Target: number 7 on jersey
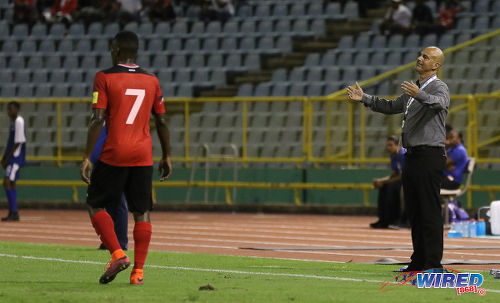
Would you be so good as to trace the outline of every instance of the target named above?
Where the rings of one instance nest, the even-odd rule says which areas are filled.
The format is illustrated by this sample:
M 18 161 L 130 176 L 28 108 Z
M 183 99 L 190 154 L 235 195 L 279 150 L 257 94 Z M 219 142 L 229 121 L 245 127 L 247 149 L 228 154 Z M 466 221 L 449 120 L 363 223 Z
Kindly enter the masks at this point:
M 133 124 L 140 108 L 143 102 L 145 95 L 145 90 L 143 89 L 127 89 L 125 93 L 125 95 L 137 96 L 136 97 L 133 106 L 130 112 L 126 121 L 126 124 Z

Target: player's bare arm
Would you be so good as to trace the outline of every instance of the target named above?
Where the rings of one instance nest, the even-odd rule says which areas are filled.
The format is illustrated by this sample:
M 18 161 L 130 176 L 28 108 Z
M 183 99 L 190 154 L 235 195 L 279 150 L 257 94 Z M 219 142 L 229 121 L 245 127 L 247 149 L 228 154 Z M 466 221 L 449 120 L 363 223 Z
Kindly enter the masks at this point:
M 165 114 L 154 114 L 155 121 L 157 132 L 160 142 L 162 150 L 162 157 L 159 164 L 160 177 L 160 181 L 164 181 L 166 179 L 171 175 L 172 171 L 172 167 L 170 149 L 169 131 L 167 122 Z
M 103 126 L 105 119 L 105 109 L 94 108 L 93 110 L 89 125 L 86 149 L 83 158 L 81 169 L 81 176 L 82 180 L 88 184 L 90 184 L 90 177 L 91 167 L 90 156 L 92 152 L 97 141 Z
M 11 149 L 8 154 L 4 157 L 2 158 L 1 163 L 2 167 L 5 169 L 7 166 L 10 159 L 14 153 L 16 149 L 20 146 L 21 143 L 14 143 L 13 147 Z
M 361 101 L 364 94 L 364 93 L 357 81 L 355 85 L 356 86 L 348 86 L 347 89 L 348 94 L 349 98 L 353 101 Z

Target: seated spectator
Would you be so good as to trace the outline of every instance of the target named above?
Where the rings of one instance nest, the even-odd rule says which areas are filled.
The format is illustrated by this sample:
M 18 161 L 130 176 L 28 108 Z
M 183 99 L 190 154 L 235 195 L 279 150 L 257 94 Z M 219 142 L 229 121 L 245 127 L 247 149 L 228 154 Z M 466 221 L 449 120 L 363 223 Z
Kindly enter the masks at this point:
M 27 23 L 31 25 L 35 23 L 36 23 L 37 18 L 35 2 L 34 0 L 15 0 L 14 5 L 14 14 L 13 18 L 15 23 Z
M 445 3 L 444 7 L 441 8 L 439 12 L 439 23 L 443 29 L 454 29 L 456 14 L 458 13 L 464 9 L 464 7 L 461 3 L 460 0 L 446 0 Z
M 141 0 L 118 0 L 117 2 L 119 3 L 120 7 L 120 11 L 118 15 L 119 21 L 122 25 L 126 24 L 130 22 L 139 22 L 140 20 L 140 14 L 143 8 Z
M 441 186 L 441 188 L 448 189 L 457 189 L 461 186 L 462 178 L 469 160 L 467 155 L 467 151 L 462 143 L 459 133 L 456 130 L 452 130 L 447 133 L 446 144 L 446 166 Z
M 148 3 L 147 12 L 149 18 L 151 22 L 155 22 L 168 21 L 176 19 L 176 14 L 171 0 L 155 0 Z
M 380 24 L 379 29 L 381 34 L 386 35 L 401 34 L 405 35 L 409 33 L 410 29 L 412 15 L 410 10 L 403 3 L 402 5 L 402 0 L 392 0 L 391 8 L 390 6 L 385 15 L 383 22 Z
M 46 22 L 61 22 L 67 24 L 71 23 L 73 20 L 73 15 L 78 5 L 78 0 L 55 0 L 51 8 L 50 12 L 45 12 L 44 15 Z
M 436 30 L 434 18 L 431 9 L 426 5 L 424 0 L 415 0 L 416 4 L 412 12 L 412 17 L 411 26 L 414 31 L 418 34 L 423 36 L 431 33 Z
M 399 146 L 399 139 L 394 136 L 387 137 L 386 148 L 389 153 L 390 153 L 391 175 L 384 178 L 374 179 L 373 182 L 374 188 L 379 189 L 377 206 L 378 210 L 378 221 L 370 224 L 370 227 L 375 228 L 387 228 L 392 224 L 399 224 L 401 216 L 401 178 L 404 161 L 404 157 L 405 149 Z
M 234 15 L 235 11 L 233 4 L 231 0 L 204 0 L 201 6 L 200 19 L 206 22 L 213 21 L 218 21 L 225 22 L 229 19 Z

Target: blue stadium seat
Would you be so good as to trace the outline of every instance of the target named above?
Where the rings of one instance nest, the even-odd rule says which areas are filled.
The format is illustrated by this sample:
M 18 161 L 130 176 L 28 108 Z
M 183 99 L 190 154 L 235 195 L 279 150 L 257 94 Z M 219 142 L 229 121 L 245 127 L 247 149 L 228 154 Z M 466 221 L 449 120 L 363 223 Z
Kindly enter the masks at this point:
M 54 69 L 56 70 L 52 70 L 50 74 L 50 82 L 55 84 L 58 83 L 64 83 L 66 80 L 66 71 L 63 69 Z
M 188 27 L 187 22 L 182 20 L 179 20 L 175 22 L 173 28 L 172 27 L 171 33 L 178 35 L 183 35 L 188 33 Z
M 47 27 L 45 24 L 41 23 L 37 23 L 32 27 L 31 32 L 30 36 L 33 39 L 41 40 L 46 38 L 45 37 L 47 34 Z
M 48 40 L 46 39 L 42 41 L 41 42 L 39 46 L 39 52 L 43 55 L 47 55 L 52 53 L 56 51 L 56 49 L 55 44 L 53 40 Z
M 43 68 L 43 62 L 44 60 L 42 56 L 38 55 L 33 55 L 29 57 L 28 56 L 27 68 L 32 69 L 39 69 Z
M 52 91 L 52 96 L 55 97 L 68 97 L 69 86 L 68 84 L 60 83 L 56 83 L 53 88 Z
M 192 55 L 189 61 L 189 65 L 187 65 L 191 68 L 197 69 L 201 68 L 205 66 L 204 57 L 203 55 L 195 54 L 196 55 Z
M 252 20 L 244 20 L 241 24 L 240 29 L 239 31 L 243 33 L 254 33 L 256 30 L 255 22 Z
M 258 43 L 258 49 L 261 50 L 269 51 L 274 50 L 274 42 L 273 37 L 267 36 L 261 36 Z
M 64 54 L 73 52 L 73 40 L 69 39 L 64 39 L 59 43 L 58 50 L 59 52 Z
M 399 65 L 403 63 L 402 60 L 402 52 L 398 51 L 391 51 L 387 54 L 386 61 L 382 61 L 384 62 L 388 65 Z
M 172 82 L 173 80 L 173 70 L 163 68 L 159 70 L 158 75 L 157 75 L 160 82 Z
M 36 84 L 40 84 L 47 83 L 49 79 L 49 74 L 47 70 L 45 69 L 36 69 L 34 70 L 33 71 L 33 77 L 32 82 Z
M 137 33 L 138 29 L 138 25 L 139 26 L 137 22 L 128 22 L 128 24 L 127 22 L 123 28 L 123 30 L 131 31 Z
M 325 34 L 326 28 L 325 20 L 321 19 L 316 19 L 311 22 L 310 30 L 316 35 L 317 35 L 321 36 Z
M 222 41 L 221 46 L 221 50 L 226 51 L 231 51 L 237 49 L 237 42 L 236 38 L 232 37 L 225 37 Z
M 178 89 L 176 95 L 180 97 L 192 97 L 193 95 L 193 86 L 190 84 L 181 84 Z
M 186 56 L 182 55 L 178 54 L 180 55 L 175 55 L 171 58 L 170 62 L 169 67 L 174 68 L 183 68 L 187 66 L 186 61 Z
M 32 84 L 25 84 L 27 83 L 18 86 L 17 97 L 22 98 L 30 98 L 34 96 L 34 85 Z
M 304 83 L 294 83 L 294 84 L 290 86 L 289 96 L 301 96 L 305 95 L 305 90 L 306 84 Z
M 223 28 L 223 32 L 226 36 L 231 34 L 235 34 L 239 33 L 239 29 L 238 22 L 229 20 L 225 23 Z
M 154 25 L 150 22 L 141 22 L 137 29 L 137 33 L 139 36 L 140 37 L 147 37 L 152 35 L 154 31 L 153 26 Z
M 25 84 L 29 84 L 31 81 L 31 70 L 27 69 L 19 69 L 14 72 L 14 82 L 15 82 L 22 85 Z
M 327 6 L 324 14 L 330 17 L 341 16 L 342 16 L 341 10 L 341 6 L 339 2 L 329 2 Z
M 481 16 L 477 17 L 474 23 L 474 29 L 483 30 L 488 29 L 490 28 L 489 21 L 489 17 L 487 16 Z
M 12 40 L 7 40 L 3 42 L 2 49 L 2 53 L 7 55 L 10 54 L 16 54 L 18 51 L 18 44 L 16 41 Z
M 221 33 L 221 23 L 217 21 L 213 21 L 209 23 L 208 24 L 205 30 L 205 33 L 209 35 L 217 35 Z
M 318 53 L 309 53 L 306 58 L 305 62 L 305 66 L 308 67 L 316 66 L 320 65 L 320 54 Z
M 223 59 L 222 55 L 218 54 L 213 54 L 208 57 L 207 66 L 208 67 L 214 68 L 217 67 L 222 67 L 224 66 Z
M 100 22 L 94 22 L 89 25 L 87 30 L 87 34 L 89 37 L 94 39 L 100 37 L 102 34 L 103 28 L 103 24 Z
M 306 70 L 307 72 L 306 77 L 306 81 L 311 82 L 317 82 L 322 81 L 323 77 L 323 68 L 321 67 L 311 67 Z
M 25 60 L 24 56 L 20 55 L 14 55 L 12 56 L 11 56 L 9 61 L 8 68 L 18 69 L 19 68 L 24 68 L 25 66 Z
M 67 69 L 71 69 L 78 68 L 80 67 L 79 63 L 79 59 L 78 56 L 73 55 L 69 55 L 64 57 L 63 67 Z
M 336 63 L 336 55 L 334 52 L 328 51 L 323 55 L 323 56 L 321 60 L 321 64 L 323 67 L 334 66 Z
M 151 66 L 150 61 L 150 57 L 148 55 L 144 54 L 139 54 L 136 61 L 137 65 L 138 65 L 142 67 L 147 69 Z
M 157 36 L 162 37 L 167 33 L 169 33 L 171 32 L 171 28 L 170 23 L 164 22 L 159 22 L 156 26 L 154 30 L 154 34 Z
M 289 15 L 293 17 L 303 17 L 306 11 L 306 3 L 304 2 L 296 2 L 298 3 L 293 3 L 290 9 L 290 11 Z
M 359 51 L 355 56 L 353 64 L 357 66 L 363 66 L 369 64 L 370 60 L 370 55 L 369 51 Z
M 344 4 L 343 15 L 351 19 L 358 18 L 359 16 L 359 14 L 358 3 L 353 1 L 348 1 L 348 2 Z
M 81 83 L 75 83 L 70 86 L 70 97 L 83 97 L 88 96 L 87 88 L 87 84 Z
M 415 34 L 411 34 L 405 39 L 404 46 L 408 48 L 418 48 L 420 45 L 420 38 L 419 36 Z
M 61 57 L 58 55 L 53 55 L 49 56 L 46 56 L 45 68 L 52 69 L 56 69 L 61 68 Z
M 199 35 L 205 32 L 205 26 L 203 22 L 199 21 L 193 23 L 191 28 L 190 33 L 194 35 Z
M 108 54 L 101 56 L 100 57 L 98 65 L 98 68 L 101 69 L 106 69 L 112 67 L 112 63 L 111 56 Z
M 260 61 L 260 57 L 258 54 L 252 53 L 250 53 L 245 56 L 244 63 L 243 62 L 244 67 L 248 69 L 249 70 L 260 70 L 261 68 Z
M 247 83 L 240 85 L 240 87 L 238 89 L 237 96 L 252 96 L 253 94 L 253 88 L 252 84 Z
M 361 35 L 357 37 L 354 47 L 358 49 L 367 49 L 371 46 L 370 45 L 371 36 L 367 35 Z
M 2 54 L 0 54 L 0 69 L 2 69 L 6 68 L 7 65 L 5 56 Z
M 93 51 L 98 54 L 102 54 L 107 53 L 109 52 L 109 48 L 110 44 L 109 40 L 105 39 L 97 39 L 94 44 Z
M 13 27 L 12 31 L 11 36 L 12 39 L 21 40 L 23 40 L 27 38 L 29 29 L 27 24 L 15 24 Z
M 210 52 L 214 52 L 218 50 L 218 39 L 216 38 L 205 38 L 203 42 L 203 46 L 202 50 L 205 51 Z
M 0 37 L 9 37 L 9 24 L 6 22 L 0 22 Z
M 243 18 L 245 18 L 252 17 L 253 13 L 252 12 L 252 8 L 248 5 L 242 5 L 237 11 L 237 16 Z
M 242 65 L 241 56 L 238 54 L 231 54 L 226 58 L 225 62 L 225 66 L 229 67 L 233 69 L 239 69 Z
M 340 38 L 338 46 L 338 49 L 346 49 L 353 48 L 354 39 L 352 35 L 345 35 Z
M 38 98 L 46 98 L 51 96 L 52 85 L 50 84 L 45 83 L 41 83 L 35 86 L 35 91 L 34 95 Z
M 22 42 L 19 51 L 20 53 L 24 53 L 26 55 L 31 54 L 29 55 L 36 53 L 37 51 L 36 42 L 32 40 L 26 40 Z
M 66 29 L 64 25 L 60 23 L 54 23 L 56 24 L 52 24 L 49 31 L 49 38 L 54 38 L 59 39 L 63 38 L 64 34 L 66 33 Z
M 278 82 L 286 82 L 287 80 L 287 73 L 286 69 L 282 68 L 279 68 L 273 71 L 271 82 L 272 81 L 273 83 Z
M 120 27 L 118 23 L 110 23 L 106 25 L 103 31 L 103 36 L 108 38 L 112 38 L 120 31 Z
M 200 44 L 200 42 L 198 38 L 191 38 L 187 39 L 184 46 L 184 50 L 190 53 L 192 53 L 201 49 Z
M 355 81 L 359 79 L 358 74 L 357 68 L 355 67 L 348 66 L 343 68 L 342 79 L 344 81 Z
M 166 50 L 170 52 L 174 52 L 181 51 L 182 49 L 182 40 L 178 38 L 171 38 L 167 40 L 166 45 Z
M 322 83 L 310 83 L 312 84 L 308 84 L 306 90 L 305 94 L 308 96 L 322 96 L 323 94 L 324 88 L 324 84 Z
M 324 15 L 323 7 L 323 3 L 317 2 L 313 2 L 311 3 L 310 3 L 307 11 L 307 15 L 318 17 Z M 304 12 L 303 13 L 304 15 Z
M 226 71 L 223 69 L 217 69 L 213 70 L 212 68 L 212 72 L 210 74 L 210 81 L 216 85 L 225 85 L 226 83 Z
M 152 53 L 162 52 L 164 49 L 164 42 L 163 40 L 158 38 L 159 39 L 153 39 L 149 40 L 148 46 L 147 48 L 148 52 L 154 52 Z
M 2 97 L 16 97 L 16 91 L 17 85 L 13 84 L 0 84 L 0 92 Z
M 68 72 L 67 81 L 68 83 L 73 84 L 81 83 L 83 79 L 83 70 L 73 69 Z
M 257 17 L 265 19 L 265 17 L 269 17 L 271 15 L 270 12 L 271 10 L 270 5 L 266 4 L 260 4 L 256 7 L 254 16 Z M 246 31 L 241 30 L 244 32 Z
M 351 65 L 352 65 L 353 52 L 347 51 L 342 51 L 337 58 L 336 64 L 340 66 Z
M 282 52 L 291 52 L 292 50 L 292 40 L 290 36 L 279 36 L 276 43 L 276 48 L 280 50 Z
M 293 83 L 303 82 L 304 81 L 305 69 L 302 67 L 297 67 L 293 68 L 289 75 L 288 80 L 289 81 Z
M 13 82 L 13 71 L 9 69 L 1 69 L 0 72 L 0 84 L 8 84 L 12 82 Z
M 90 39 L 82 38 L 78 40 L 78 41 L 75 48 L 75 51 L 81 53 L 85 55 L 92 51 L 92 48 Z
M 85 28 L 83 24 L 79 23 L 72 23 L 69 29 L 69 33 L 68 31 L 69 36 L 79 38 L 77 37 L 81 37 L 85 35 Z
M 474 3 L 474 10 L 472 10 L 476 13 L 478 13 L 482 14 L 490 12 L 489 7 L 489 0 L 475 0 Z
M 381 50 L 376 50 L 370 57 L 369 64 L 372 65 L 381 65 L 385 64 L 392 65 L 396 65 L 400 63 L 386 61 L 386 55 L 385 51 Z
M 443 49 L 449 48 L 450 47 L 454 45 L 454 35 L 450 33 L 445 33 L 445 34 L 441 36 L 439 41 L 438 46 Z
M 460 16 L 462 17 L 457 18 L 457 22 L 455 28 L 459 30 L 468 30 L 472 29 L 472 17 L 464 16 Z
M 365 66 L 358 69 L 359 71 L 359 79 L 364 80 L 366 80 L 376 76 L 376 68 L 375 68 L 371 66 Z
M 270 94 L 270 87 L 269 83 L 259 83 L 256 87 L 254 92 L 254 96 L 261 96 L 259 97 L 269 96 Z
M 401 35 L 393 35 L 389 37 L 388 41 L 388 45 L 387 47 L 391 49 L 395 48 L 399 48 L 403 47 L 403 36 Z
M 371 42 L 371 48 L 377 49 L 386 48 L 387 46 L 386 37 L 383 35 L 376 35 Z
M 288 84 L 283 82 L 279 83 L 277 83 L 273 85 L 271 92 L 271 96 L 287 96 L 288 88 Z
M 324 80 L 327 82 L 341 81 L 341 71 L 339 67 L 332 66 L 327 68 L 326 69 Z
M 437 45 L 437 35 L 435 34 L 429 34 L 425 36 L 422 39 L 421 45 L 424 47 L 433 45 Z
M 288 8 L 286 4 L 276 4 L 274 7 L 273 12 L 273 16 L 276 17 L 284 17 L 288 16 Z
M 279 34 L 288 33 L 291 31 L 291 27 L 290 20 L 286 19 L 281 19 L 277 21 L 274 27 L 274 32 L 281 33 Z

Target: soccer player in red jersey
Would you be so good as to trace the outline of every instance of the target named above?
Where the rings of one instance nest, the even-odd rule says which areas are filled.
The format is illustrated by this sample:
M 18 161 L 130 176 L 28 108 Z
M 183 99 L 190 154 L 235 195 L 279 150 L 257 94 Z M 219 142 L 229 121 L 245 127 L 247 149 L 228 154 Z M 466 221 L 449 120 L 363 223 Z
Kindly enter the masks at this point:
M 122 31 L 115 36 L 110 46 L 110 50 L 114 67 L 100 71 L 95 75 L 93 94 L 93 109 L 88 132 L 87 144 L 81 169 L 81 178 L 88 184 L 87 201 L 92 224 L 100 238 L 110 252 L 112 258 L 109 266 L 98 282 L 102 284 L 111 282 L 119 272 L 125 270 L 130 264 L 130 260 L 121 248 L 116 236 L 112 219 L 105 209 L 120 203 L 120 197 L 124 192 L 128 203 L 128 209 L 133 213 L 135 224 L 133 233 L 134 241 L 134 266 L 130 280 L 130 284 L 143 284 L 143 267 L 147 254 L 152 231 L 149 212 L 152 208 L 152 174 L 153 170 L 152 147 L 149 124 L 150 116 L 153 112 L 162 150 L 162 157 L 159 164 L 161 182 L 169 177 L 172 171 L 170 156 L 169 131 L 166 121 L 164 104 L 159 82 L 156 76 L 135 65 L 138 48 L 138 37 L 134 32 Z M 91 173 L 91 163 L 89 159 L 105 121 L 108 133 L 99 158 Z

